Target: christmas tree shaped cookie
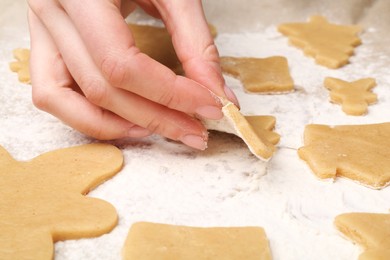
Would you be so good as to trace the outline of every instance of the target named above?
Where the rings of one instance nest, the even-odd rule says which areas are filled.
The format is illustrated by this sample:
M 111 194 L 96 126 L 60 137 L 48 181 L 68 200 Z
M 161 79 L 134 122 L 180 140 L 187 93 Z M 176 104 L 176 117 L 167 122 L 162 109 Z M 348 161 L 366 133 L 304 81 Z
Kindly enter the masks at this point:
M 288 37 L 291 44 L 303 50 L 305 54 L 314 58 L 318 64 L 334 69 L 342 66 L 348 63 L 349 58 L 353 53 L 355 47 L 361 44 L 361 41 L 357 34 L 362 31 L 361 27 L 352 25 L 340 25 L 329 23 L 323 16 L 312 16 L 307 23 L 288 23 L 279 25 L 278 30 L 283 34 Z
M 390 183 L 390 123 L 364 125 L 349 125 L 332 127 L 324 125 L 310 125 L 306 126 L 304 136 L 304 146 L 298 150 L 299 157 L 306 161 L 314 173 L 321 179 L 341 177 L 349 178 L 363 184 L 376 189 L 380 189 L 386 186 Z
M 294 82 L 290 75 L 287 60 L 285 57 L 277 56 L 266 58 L 259 58 L 221 57 L 220 61 L 222 70 L 223 72 L 239 79 L 242 83 L 244 87 L 248 92 L 265 93 L 275 93 L 273 94 L 290 92 L 294 90 Z
M 19 81 L 25 83 L 31 83 L 30 78 L 29 63 L 30 51 L 29 49 L 25 49 L 19 48 L 20 49 L 15 49 L 13 52 L 14 57 L 17 61 L 12 62 L 9 64 L 10 68 L 12 71 L 17 73 Z
M 352 82 L 348 82 L 340 79 L 328 77 L 324 81 L 325 87 L 330 90 L 331 101 L 338 104 L 342 104 L 342 110 L 347 114 L 356 116 L 366 114 L 368 105 L 377 102 L 377 96 L 369 90 L 376 86 L 376 81 L 372 78 L 366 78 L 357 80 Z
M 390 214 L 359 213 L 345 213 L 347 214 L 342 214 L 336 217 L 335 222 L 336 227 L 347 237 L 363 247 L 365 251 L 360 255 L 359 260 L 385 260 L 390 259 Z
M 261 227 L 213 227 L 209 228 L 178 226 L 143 222 L 139 222 L 132 225 L 127 238 L 123 251 L 123 259 L 128 260 L 136 259 L 140 260 L 163 259 L 167 260 L 174 259 L 192 259 L 197 260 L 218 259 L 231 260 L 235 259 L 258 260 L 269 260 L 272 258 L 266 235 L 264 231 Z
M 97 236 L 108 232 L 117 224 L 117 215 L 113 206 L 102 200 L 83 196 L 96 186 L 113 176 L 122 168 L 123 158 L 120 150 L 113 146 L 104 144 L 92 144 L 57 150 L 43 154 L 29 161 L 21 162 L 14 160 L 0 145 L 0 259 L 53 259 L 53 241 Z

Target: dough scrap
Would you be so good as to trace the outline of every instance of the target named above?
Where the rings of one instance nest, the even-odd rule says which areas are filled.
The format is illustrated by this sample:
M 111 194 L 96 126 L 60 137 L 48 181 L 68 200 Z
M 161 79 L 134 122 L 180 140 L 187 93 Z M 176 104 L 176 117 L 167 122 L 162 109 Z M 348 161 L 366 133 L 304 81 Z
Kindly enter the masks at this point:
M 258 117 L 244 117 L 233 103 L 224 100 L 225 104 L 222 109 L 224 116 L 221 120 L 202 120 L 207 129 L 230 133 L 240 137 L 246 144 L 251 152 L 260 159 L 267 162 L 272 156 L 276 149 L 275 145 L 281 137 L 277 134 L 269 131 L 274 127 L 275 119 L 263 119 L 263 124 L 261 120 L 257 122 Z
M 188 259 L 200 260 L 213 259 L 222 259 L 227 260 L 231 259 L 262 260 L 271 260 L 271 254 L 266 235 L 264 231 L 261 227 L 215 227 L 209 228 L 178 226 L 163 224 L 139 222 L 132 225 L 125 243 L 123 254 L 124 259 L 151 260 L 157 259 L 161 260 Z
M 332 127 L 324 125 L 307 125 L 304 134 L 304 146 L 298 149 L 298 153 L 301 159 L 305 160 L 317 177 L 322 179 L 333 178 L 340 176 L 348 178 L 375 189 L 380 189 L 386 187 L 390 182 L 390 122 L 379 124 L 336 126 Z
M 289 71 L 287 59 L 281 56 L 272 56 L 274 57 L 262 58 L 254 58 L 224 57 L 220 59 L 222 71 L 230 75 L 239 79 L 242 83 L 244 87 L 248 92 L 261 93 L 284 93 L 294 91 L 294 83 Z
M 99 236 L 112 230 L 117 225 L 117 214 L 113 206 L 104 200 L 82 196 L 92 189 L 113 176 L 121 169 L 123 162 L 121 151 L 114 146 L 106 144 L 90 144 L 52 151 L 41 155 L 29 161 L 23 162 L 14 160 L 6 150 L 0 146 L 0 188 L 1 192 L 0 201 L 0 259 L 53 259 L 53 241 Z
M 373 93 L 369 90 L 376 86 L 376 81 L 372 78 L 365 78 L 350 82 L 335 78 L 327 77 L 324 81 L 325 87 L 330 90 L 330 97 L 332 102 L 342 105 L 342 109 L 345 113 L 349 115 L 353 115 L 357 116 L 366 114 L 368 105 L 377 102 L 377 95 Z
M 11 71 L 15 72 L 18 74 L 18 78 L 20 82 L 29 84 L 31 83 L 30 76 L 29 65 L 30 49 L 19 48 L 14 50 L 13 49 L 13 54 L 14 58 L 18 61 L 11 62 L 9 65 Z
M 286 23 L 278 26 L 278 31 L 288 37 L 290 44 L 302 49 L 306 55 L 313 57 L 318 64 L 334 69 L 344 66 L 349 63 L 349 58 L 353 53 L 355 47 L 361 44 L 361 39 L 357 36 L 362 30 L 361 26 L 351 25 L 340 25 L 329 23 L 323 16 L 312 16 L 307 23 Z
M 390 259 L 390 214 L 366 213 L 345 213 L 337 216 L 334 223 L 336 227 L 346 236 L 354 242 L 359 244 L 366 250 L 359 256 L 359 260 L 386 260 Z

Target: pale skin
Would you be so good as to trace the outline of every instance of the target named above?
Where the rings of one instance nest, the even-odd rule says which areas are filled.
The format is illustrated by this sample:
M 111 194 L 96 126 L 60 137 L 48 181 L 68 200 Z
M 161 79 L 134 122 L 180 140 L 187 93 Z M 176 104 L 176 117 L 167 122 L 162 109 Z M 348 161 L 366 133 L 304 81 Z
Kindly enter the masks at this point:
M 30 68 L 33 91 L 33 102 L 37 107 L 54 115 L 67 124 L 81 132 L 98 139 L 115 139 L 129 137 L 139 138 L 155 133 L 171 139 L 180 141 L 191 147 L 202 150 L 206 148 L 208 139 L 207 130 L 197 118 L 219 119 L 223 116 L 221 110 L 222 105 L 217 96 L 229 99 L 238 105 L 235 95 L 225 84 L 219 64 L 219 55 L 203 13 L 201 0 L 82 0 L 29 0 L 29 19 L 31 42 Z M 171 70 L 142 53 L 135 47 L 133 38 L 124 19 L 134 8 L 138 5 L 151 15 L 162 19 L 170 34 L 176 51 L 185 71 L 185 77 L 175 75 Z

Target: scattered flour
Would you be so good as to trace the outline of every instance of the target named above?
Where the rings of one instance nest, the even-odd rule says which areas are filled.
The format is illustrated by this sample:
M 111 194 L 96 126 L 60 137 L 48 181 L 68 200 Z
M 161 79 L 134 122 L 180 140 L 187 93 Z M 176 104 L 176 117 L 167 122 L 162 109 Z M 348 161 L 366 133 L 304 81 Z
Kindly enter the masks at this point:
M 155 136 L 141 140 L 124 140 L 113 143 L 122 148 L 125 158 L 125 167 L 118 175 L 91 192 L 90 196 L 101 198 L 110 202 L 118 209 L 119 225 L 109 234 L 96 238 L 56 243 L 56 259 L 120 259 L 121 249 L 130 226 L 136 221 L 150 221 L 166 223 L 199 226 L 263 226 L 269 239 L 273 256 L 275 260 L 333 259 L 342 260 L 357 259 L 360 249 L 342 237 L 332 225 L 334 217 L 340 213 L 361 211 L 376 212 L 388 212 L 390 205 L 390 189 L 375 191 L 343 179 L 333 183 L 317 180 L 305 164 L 297 156 L 296 149 L 301 146 L 304 126 L 309 123 L 334 124 L 362 124 L 388 121 L 390 117 L 390 53 L 375 52 L 376 43 L 370 40 L 370 35 L 375 34 L 375 30 L 370 28 L 363 35 L 363 45 L 357 48 L 350 65 L 338 70 L 330 70 L 315 64 L 313 59 L 303 56 L 301 51 L 287 44 L 287 39 L 279 34 L 274 26 L 258 33 L 244 34 L 221 34 L 215 39 L 221 55 L 263 57 L 282 55 L 288 59 L 292 76 L 296 85 L 296 92 L 280 95 L 258 95 L 245 93 L 237 80 L 226 77 L 227 82 L 237 93 L 244 114 L 256 114 L 272 115 L 277 118 L 276 131 L 282 136 L 276 156 L 266 166 L 252 155 L 240 139 L 226 134 L 211 133 L 209 149 L 204 152 L 197 152 L 177 143 Z M 53 117 L 34 108 L 31 102 L 31 87 L 18 83 L 16 75 L 8 70 L 8 63 L 12 58 L 12 48 L 30 46 L 25 15 L 26 1 L 6 1 L 4 5 L 9 8 L 0 16 L 13 17 L 9 20 L 0 19 L 0 144 L 10 151 L 16 159 L 25 160 L 47 151 L 93 141 L 66 126 Z M 368 107 L 368 116 L 354 117 L 345 115 L 339 106 L 329 102 L 328 92 L 323 86 L 323 80 L 326 76 L 339 77 L 349 80 L 370 76 L 376 78 L 378 84 L 374 91 L 379 97 L 378 103 Z

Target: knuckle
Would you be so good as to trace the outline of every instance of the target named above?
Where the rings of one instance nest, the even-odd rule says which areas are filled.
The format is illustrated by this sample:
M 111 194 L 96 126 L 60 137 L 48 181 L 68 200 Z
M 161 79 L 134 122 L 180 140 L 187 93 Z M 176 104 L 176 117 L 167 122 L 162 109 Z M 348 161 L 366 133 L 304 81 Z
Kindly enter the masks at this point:
M 108 132 L 106 130 L 105 125 L 101 123 L 97 124 L 93 124 L 87 123 L 82 127 L 82 132 L 87 135 L 95 138 L 101 140 L 107 140 L 112 139 Z M 108 111 L 104 110 L 100 110 L 98 115 L 97 116 L 99 122 L 105 122 L 105 118 L 107 115 Z
M 48 2 L 44 0 L 28 0 L 28 4 L 32 11 L 39 17 L 46 13 L 48 8 Z
M 164 92 L 159 98 L 158 103 L 162 104 L 170 108 L 177 108 L 180 103 L 180 98 L 177 94 L 176 96 L 175 93 L 176 92 L 168 90 L 164 90 Z
M 146 128 L 153 133 L 159 134 L 163 134 L 165 131 L 165 127 L 163 123 L 164 121 L 164 116 L 161 114 L 157 114 L 151 119 L 150 120 L 147 124 Z
M 103 81 L 98 79 L 87 77 L 89 76 L 84 76 L 80 79 L 79 83 L 80 87 L 82 90 L 86 98 L 92 103 L 96 105 L 103 106 L 104 106 L 105 102 L 107 98 L 107 89 L 104 85 Z
M 218 62 L 218 56 L 219 58 L 218 50 L 214 42 L 210 42 L 205 48 L 202 54 L 203 58 L 206 60 L 214 62 Z
M 101 140 L 107 140 L 106 136 L 103 134 L 103 130 L 102 126 L 96 125 L 88 125 L 90 126 L 86 126 L 83 132 L 88 136 Z
M 45 91 L 43 91 L 39 88 L 36 88 L 33 84 L 32 93 L 32 101 L 34 105 L 34 106 L 41 110 L 46 111 L 48 111 L 49 107 L 50 94 Z
M 103 74 L 109 82 L 116 86 L 122 85 L 126 79 L 126 81 L 132 80 L 132 67 L 134 67 L 138 57 L 140 53 L 139 49 L 134 46 L 132 46 L 123 53 L 123 55 L 118 55 L 111 53 L 106 54 L 102 59 L 101 63 L 100 68 Z
M 116 57 L 111 55 L 108 55 L 103 58 L 101 65 L 101 70 L 108 80 L 116 85 L 121 83 L 124 79 L 126 71 L 121 61 Z

